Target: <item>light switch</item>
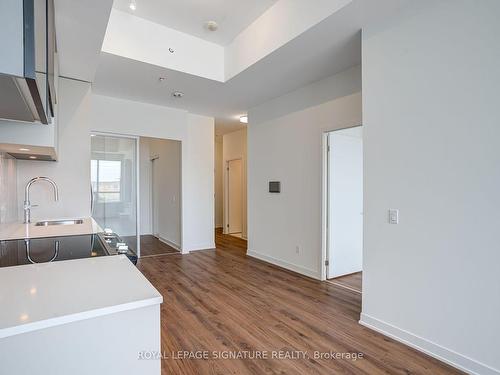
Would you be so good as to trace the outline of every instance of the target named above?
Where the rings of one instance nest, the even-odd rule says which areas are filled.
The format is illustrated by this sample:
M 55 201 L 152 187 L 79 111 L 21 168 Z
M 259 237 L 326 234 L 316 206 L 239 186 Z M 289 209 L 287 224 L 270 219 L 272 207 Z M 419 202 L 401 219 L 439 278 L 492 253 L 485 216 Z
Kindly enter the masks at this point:
M 389 223 L 392 224 L 398 224 L 399 222 L 399 210 L 397 209 L 389 209 Z

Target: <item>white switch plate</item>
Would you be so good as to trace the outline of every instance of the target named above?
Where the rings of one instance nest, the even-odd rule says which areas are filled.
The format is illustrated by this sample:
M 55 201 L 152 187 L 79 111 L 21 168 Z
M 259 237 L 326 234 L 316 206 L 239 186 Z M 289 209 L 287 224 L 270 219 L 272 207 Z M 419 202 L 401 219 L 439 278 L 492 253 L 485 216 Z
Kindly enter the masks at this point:
M 392 224 L 399 224 L 399 210 L 397 209 L 389 209 L 388 214 L 389 223 Z

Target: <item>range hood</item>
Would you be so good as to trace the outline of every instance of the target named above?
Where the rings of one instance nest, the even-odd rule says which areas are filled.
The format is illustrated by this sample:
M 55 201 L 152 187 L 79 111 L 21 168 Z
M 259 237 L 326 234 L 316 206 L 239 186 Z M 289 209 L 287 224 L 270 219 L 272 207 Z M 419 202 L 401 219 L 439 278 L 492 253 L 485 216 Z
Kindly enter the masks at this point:
M 2 0 L 0 7 L 0 47 L 2 51 L 2 59 L 0 59 L 0 119 L 34 123 L 49 124 L 54 116 L 55 93 L 54 84 L 55 29 L 53 0 Z

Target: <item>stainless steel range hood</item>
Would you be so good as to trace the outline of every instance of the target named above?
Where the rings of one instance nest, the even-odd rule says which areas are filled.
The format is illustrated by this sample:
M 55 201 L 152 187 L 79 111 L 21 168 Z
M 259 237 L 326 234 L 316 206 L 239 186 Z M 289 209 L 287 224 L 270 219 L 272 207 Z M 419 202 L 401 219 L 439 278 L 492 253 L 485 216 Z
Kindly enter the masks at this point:
M 27 122 L 39 122 L 45 125 L 49 123 L 43 104 L 39 89 L 36 82 L 30 82 L 30 80 L 24 77 L 16 77 L 4 75 L 0 75 L 0 117 L 3 119 Z

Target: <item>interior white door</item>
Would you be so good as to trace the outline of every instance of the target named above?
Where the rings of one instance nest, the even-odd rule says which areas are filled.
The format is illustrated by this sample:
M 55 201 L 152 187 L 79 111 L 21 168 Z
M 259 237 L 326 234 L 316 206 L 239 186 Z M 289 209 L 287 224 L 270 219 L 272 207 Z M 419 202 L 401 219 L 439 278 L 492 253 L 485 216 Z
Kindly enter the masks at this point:
M 353 131 L 350 136 L 348 130 L 329 133 L 329 142 L 330 150 L 328 154 L 329 198 L 328 202 L 329 226 L 329 237 L 328 241 L 329 253 L 329 264 L 327 270 L 327 277 L 332 278 L 361 271 L 362 267 L 363 227 L 363 163 L 362 138 L 359 131 Z
M 240 158 L 236 160 L 232 160 L 228 162 L 228 171 L 227 169 L 228 177 L 228 233 L 242 233 L 242 162 Z

